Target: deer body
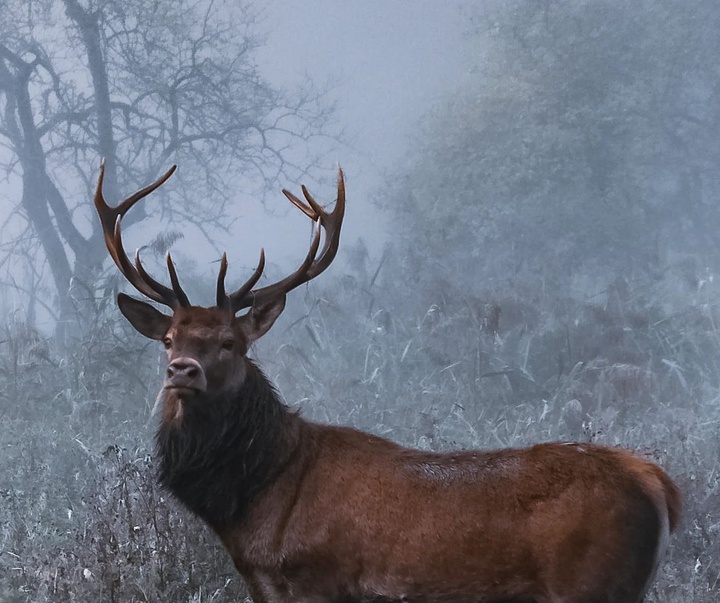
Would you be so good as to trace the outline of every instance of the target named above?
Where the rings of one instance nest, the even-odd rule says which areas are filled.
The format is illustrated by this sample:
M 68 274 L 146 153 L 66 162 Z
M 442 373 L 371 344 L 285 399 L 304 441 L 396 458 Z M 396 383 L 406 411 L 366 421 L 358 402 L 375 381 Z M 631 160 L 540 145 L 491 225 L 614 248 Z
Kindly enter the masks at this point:
M 162 424 L 157 437 L 161 481 L 175 496 L 214 527 L 249 585 L 255 602 L 392 600 L 466 602 L 489 601 L 581 601 L 639 602 L 678 516 L 677 490 L 658 467 L 621 450 L 584 444 L 542 444 L 525 450 L 471 451 L 441 454 L 408 449 L 378 437 L 352 429 L 314 424 L 287 410 L 259 369 L 249 363 L 246 379 L 251 382 L 225 401 L 199 398 L 187 403 L 183 425 Z M 197 441 L 207 441 L 209 433 L 216 433 L 216 446 L 194 449 L 173 468 L 172 437 L 184 438 L 204 429 Z M 228 415 L 217 414 L 205 425 L 193 414 L 212 404 L 225 406 Z M 171 408 L 176 404 L 166 394 L 163 404 Z
M 586 444 L 540 444 L 527 449 L 434 453 L 404 448 L 385 439 L 353 429 L 315 424 L 288 409 L 261 370 L 246 356 L 250 345 L 270 328 L 285 306 L 285 293 L 323 271 L 335 256 L 344 206 L 344 190 L 341 173 L 336 210 L 326 214 L 303 189 L 309 207 L 287 192 L 288 198 L 329 232 L 319 256 L 319 227 L 305 261 L 296 272 L 276 284 L 253 290 L 262 271 L 263 257 L 251 280 L 230 296 L 224 292 L 225 258 L 218 279 L 218 306 L 206 309 L 189 305 L 168 257 L 172 289 L 162 286 L 146 274 L 137 257 L 134 268 L 121 246 L 119 219 L 137 200 L 168 178 L 169 174 L 113 209 L 103 203 L 100 180 L 96 200 L 111 255 L 125 275 L 142 293 L 173 308 L 172 317 L 121 293 L 117 299 L 122 313 L 143 335 L 164 342 L 169 364 L 159 401 L 162 408 L 156 439 L 160 481 L 187 507 L 206 521 L 218 534 L 245 580 L 256 603 L 406 601 L 426 603 L 640 603 L 678 520 L 681 496 L 672 481 L 659 467 L 624 450 Z

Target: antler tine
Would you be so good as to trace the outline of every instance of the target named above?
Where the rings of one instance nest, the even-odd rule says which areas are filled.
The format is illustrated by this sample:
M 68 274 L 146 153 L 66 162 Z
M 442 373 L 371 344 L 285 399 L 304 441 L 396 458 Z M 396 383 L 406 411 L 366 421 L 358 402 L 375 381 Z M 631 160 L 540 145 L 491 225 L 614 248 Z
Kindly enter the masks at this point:
M 237 311 L 234 309 L 240 300 L 251 291 L 262 275 L 265 265 L 265 258 L 264 249 L 261 249 L 259 261 L 255 270 L 249 279 L 237 290 L 233 293 L 229 295 L 225 294 L 224 282 L 227 266 L 226 254 L 223 255 L 220 272 L 218 276 L 217 301 L 218 307 L 231 309 L 236 312 L 244 306 L 239 306 Z
M 332 212 L 327 212 L 317 203 L 303 185 L 302 189 L 307 205 L 293 194 L 286 190 L 282 191 L 291 202 L 315 222 L 316 227 L 310 249 L 303 263 L 295 272 L 278 282 L 254 291 L 247 284 L 230 296 L 232 300 L 232 308 L 234 312 L 285 294 L 293 289 L 317 276 L 328 267 L 336 255 L 338 249 L 340 232 L 345 209 L 345 189 L 343 172 L 339 168 L 338 177 L 338 189 L 336 205 Z M 325 242 L 318 256 L 321 230 L 325 230 Z
M 100 217 L 106 241 L 108 240 L 108 235 L 112 235 L 117 217 L 123 217 L 127 212 L 135 203 L 155 190 L 165 182 L 174 172 L 177 168 L 177 165 L 173 165 L 166 173 L 153 183 L 135 193 L 121 202 L 118 206 L 114 207 L 109 206 L 105 200 L 102 189 L 104 180 L 105 168 L 104 158 L 101 163 L 97 187 L 94 199 L 96 209 Z
M 233 313 L 237 313 L 239 310 L 253 306 L 284 295 L 291 290 L 308 281 L 307 273 L 315 259 L 319 247 L 321 232 L 319 223 L 315 229 L 311 244 L 305 259 L 295 272 L 275 283 L 254 291 L 245 284 L 241 289 L 230 295 Z
M 173 284 L 173 289 L 164 286 L 151 277 L 143 268 L 139 258 L 139 249 L 136 254 L 134 267 L 129 259 L 122 243 L 121 230 L 120 224 L 123 217 L 134 204 L 158 188 L 173 174 L 178 166 L 174 165 L 155 182 L 131 195 L 115 207 L 110 207 L 104 199 L 103 190 L 105 164 L 104 159 L 101 164 L 97 187 L 94 199 L 95 206 L 100 218 L 107 249 L 120 271 L 133 286 L 141 293 L 154 301 L 168 306 L 174 309 L 180 306 L 189 306 L 189 300 L 180 287 L 173 267 L 171 271 L 171 280 Z
M 336 255 L 339 245 L 339 236 L 345 209 L 345 197 L 344 174 L 339 168 L 338 179 L 338 191 L 336 205 L 332 212 L 325 211 L 315 200 L 303 184 L 302 188 L 303 194 L 308 203 L 309 207 L 287 190 L 282 191 L 289 200 L 304 213 L 313 219 L 318 220 L 326 232 L 325 242 L 318 258 L 308 270 L 308 280 L 318 275 L 328 267 Z
M 152 286 L 151 282 L 143 278 L 144 270 L 140 272 L 132 265 L 123 247 L 121 237 L 121 216 L 118 215 L 116 221 L 111 241 L 107 246 L 109 251 L 120 271 L 133 286 L 141 293 L 154 301 L 173 307 L 169 302 L 170 301 L 166 294 L 168 293 L 172 294 L 172 290 L 162 291 L 162 284 L 159 289 Z M 139 264 L 139 249 L 136 253 L 136 263 Z M 153 284 L 159 285 L 159 283 L 152 281 Z
M 230 308 L 229 298 L 226 293 L 224 281 L 227 271 L 228 264 L 227 259 L 227 254 L 223 253 L 220 269 L 218 275 L 216 291 L 216 304 L 219 308 L 226 309 Z
M 301 186 L 302 190 L 311 207 L 309 207 L 291 192 L 285 189 L 282 189 L 283 194 L 299 209 L 314 221 L 318 219 L 319 214 L 322 212 L 322 208 L 316 203 L 314 199 L 309 193 L 304 185 Z
M 173 290 L 168 288 L 157 281 L 150 275 L 145 270 L 140 260 L 140 249 L 137 249 L 135 256 L 135 266 L 141 278 L 143 283 L 147 285 L 151 290 L 162 293 L 164 297 L 172 298 L 176 295 Z
M 188 307 L 191 305 L 187 296 L 181 287 L 179 281 L 170 253 L 167 253 L 166 257 L 166 261 L 174 294 L 178 301 L 181 307 Z
M 325 270 L 333 261 L 337 253 L 339 246 L 339 237 L 345 210 L 345 194 L 344 175 L 342 169 L 338 168 L 338 175 L 337 198 L 334 210 L 328 213 L 322 207 L 317 204 L 303 185 L 303 193 L 311 206 L 316 207 L 320 222 L 326 232 L 325 242 L 322 250 L 317 260 L 309 270 L 307 275 L 310 279 L 314 278 Z
M 227 256 L 224 252 L 221 263 L 221 267 L 218 275 L 216 305 L 220 308 L 232 309 L 233 305 L 233 299 L 242 297 L 253 288 L 259 279 L 264 271 L 265 261 L 264 249 L 261 249 L 259 262 L 253 274 L 240 289 L 230 295 L 226 295 L 224 281 L 227 271 Z

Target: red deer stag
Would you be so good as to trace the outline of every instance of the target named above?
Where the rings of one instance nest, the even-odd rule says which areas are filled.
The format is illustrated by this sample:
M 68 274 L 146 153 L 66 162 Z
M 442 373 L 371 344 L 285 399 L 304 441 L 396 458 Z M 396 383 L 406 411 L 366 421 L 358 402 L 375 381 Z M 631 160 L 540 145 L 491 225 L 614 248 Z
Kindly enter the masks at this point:
M 286 191 L 282 192 L 317 225 L 308 254 L 297 270 L 276 283 L 256 288 L 264 267 L 264 253 L 250 279 L 232 294 L 225 291 L 227 260 L 224 254 L 217 279 L 217 305 L 209 308 L 193 306 L 182 289 L 169 254 L 167 258 L 171 287 L 164 286 L 147 274 L 136 253 L 134 264 L 127 256 L 121 239 L 121 218 L 136 203 L 167 180 L 175 168 L 113 209 L 103 199 L 101 170 L 95 200 L 109 253 L 124 276 L 141 294 L 173 310 L 169 317 L 147 303 L 120 293 L 117 302 L 124 315 L 143 336 L 163 342 L 168 362 L 160 399 L 162 407 L 156 439 L 160 481 L 179 501 L 209 524 L 222 540 L 256 603 L 406 601 L 436 603 L 636 603 L 641 601 L 678 519 L 681 501 L 677 488 L 661 468 L 624 450 L 586 444 L 540 444 L 527 449 L 435 453 L 404 448 L 383 438 L 349 428 L 312 423 L 289 410 L 262 371 L 247 356 L 251 344 L 267 332 L 283 310 L 288 292 L 324 272 L 336 255 L 345 205 L 344 180 L 340 170 L 335 209 L 327 213 L 303 187 L 305 202 Z

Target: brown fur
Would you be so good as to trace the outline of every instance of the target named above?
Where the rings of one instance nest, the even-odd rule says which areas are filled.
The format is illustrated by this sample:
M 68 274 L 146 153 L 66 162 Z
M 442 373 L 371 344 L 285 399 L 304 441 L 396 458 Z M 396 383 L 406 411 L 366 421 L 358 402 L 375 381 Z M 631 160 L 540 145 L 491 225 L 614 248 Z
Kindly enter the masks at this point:
M 680 494 L 661 468 L 624 450 L 586 444 L 541 444 L 523 450 L 467 451 L 441 454 L 408 449 L 376 436 L 352 429 L 310 423 L 287 409 L 261 371 L 245 356 L 252 343 L 268 331 L 285 306 L 285 293 L 325 271 L 337 252 L 346 197 L 340 171 L 336 209 L 329 214 L 303 189 L 307 204 L 286 191 L 286 196 L 318 225 L 306 260 L 295 273 L 270 286 L 253 288 L 262 274 L 264 255 L 250 280 L 229 296 L 223 285 L 228 262 L 223 258 L 217 284 L 217 308 L 191 307 L 168 256 L 172 289 L 162 286 L 130 262 L 122 246 L 119 221 L 134 203 L 165 182 L 175 168 L 113 209 L 102 199 L 102 168 L 95 199 L 108 249 L 121 271 L 140 292 L 173 309 L 173 316 L 163 315 L 147 303 L 119 294 L 119 309 L 140 333 L 165 343 L 168 365 L 161 395 L 162 413 L 156 438 L 160 480 L 182 503 L 205 520 L 219 535 L 248 584 L 255 603 L 349 603 L 407 601 L 415 603 L 640 603 L 680 514 Z M 320 227 L 327 233 L 320 252 Z
M 652 570 L 658 543 L 661 513 L 675 515 L 679 507 L 658 507 L 645 490 L 649 485 L 677 505 L 677 490 L 657 467 L 626 452 L 590 445 L 543 444 L 524 450 L 438 454 L 410 450 L 358 431 L 304 423 L 301 454 L 258 500 L 246 522 L 219 531 L 222 539 L 259 601 L 364 599 L 378 596 L 393 600 L 470 602 L 475 601 L 596 601 L 629 603 L 639 601 Z
M 217 309 L 191 308 L 178 310 L 166 326 L 169 366 L 201 367 L 201 377 L 167 377 L 157 441 L 161 482 L 216 530 L 246 581 L 256 603 L 307 601 L 396 601 L 466 603 L 639 603 L 652 577 L 669 534 L 677 525 L 681 498 L 673 482 L 658 466 L 625 450 L 586 444 L 540 444 L 527 449 L 433 453 L 404 448 L 385 439 L 352 429 L 312 423 L 287 410 L 262 372 L 244 356 L 256 334 L 265 332 L 279 312 L 268 307 L 263 315 L 233 317 Z M 124 299 L 120 308 L 143 331 L 159 330 L 142 322 Z M 221 347 L 229 336 L 236 339 L 231 353 Z M 198 391 L 174 388 L 178 384 L 199 386 Z

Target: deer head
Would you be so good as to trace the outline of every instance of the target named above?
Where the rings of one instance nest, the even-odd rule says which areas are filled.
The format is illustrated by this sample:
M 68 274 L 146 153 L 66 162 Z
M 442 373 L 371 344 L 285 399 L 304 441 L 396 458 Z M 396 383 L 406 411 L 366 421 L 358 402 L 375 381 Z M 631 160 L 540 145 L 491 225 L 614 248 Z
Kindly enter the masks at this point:
M 309 250 L 303 262 L 293 273 L 279 281 L 263 287 L 256 287 L 266 264 L 262 249 L 257 267 L 248 280 L 234 292 L 226 293 L 225 280 L 228 266 L 227 255 L 223 255 L 217 280 L 216 306 L 206 308 L 192 305 L 180 284 L 171 256 L 166 255 L 171 288 L 161 284 L 146 272 L 136 251 L 134 263 L 129 259 L 122 242 L 121 219 L 136 203 L 162 185 L 175 172 L 175 165 L 155 182 L 130 196 L 115 207 L 108 206 L 103 195 L 104 163 L 101 168 L 94 200 L 101 222 L 107 248 L 117 267 L 137 291 L 153 301 L 171 308 L 172 315 L 164 314 L 148 303 L 120 293 L 117 299 L 120 310 L 136 330 L 146 337 L 163 342 L 167 352 L 167 365 L 163 391 L 173 399 L 185 400 L 208 393 L 220 395 L 237 388 L 244 381 L 246 369 L 245 357 L 251 344 L 267 332 L 284 309 L 286 293 L 321 274 L 332 262 L 338 250 L 340 232 L 345 208 L 345 190 L 342 170 L 339 170 L 337 200 L 334 210 L 327 213 L 303 185 L 302 190 L 305 202 L 285 189 L 284 195 L 316 225 Z M 181 412 L 182 406 L 175 405 L 174 416 Z M 325 231 L 324 244 L 320 248 L 321 232 Z

